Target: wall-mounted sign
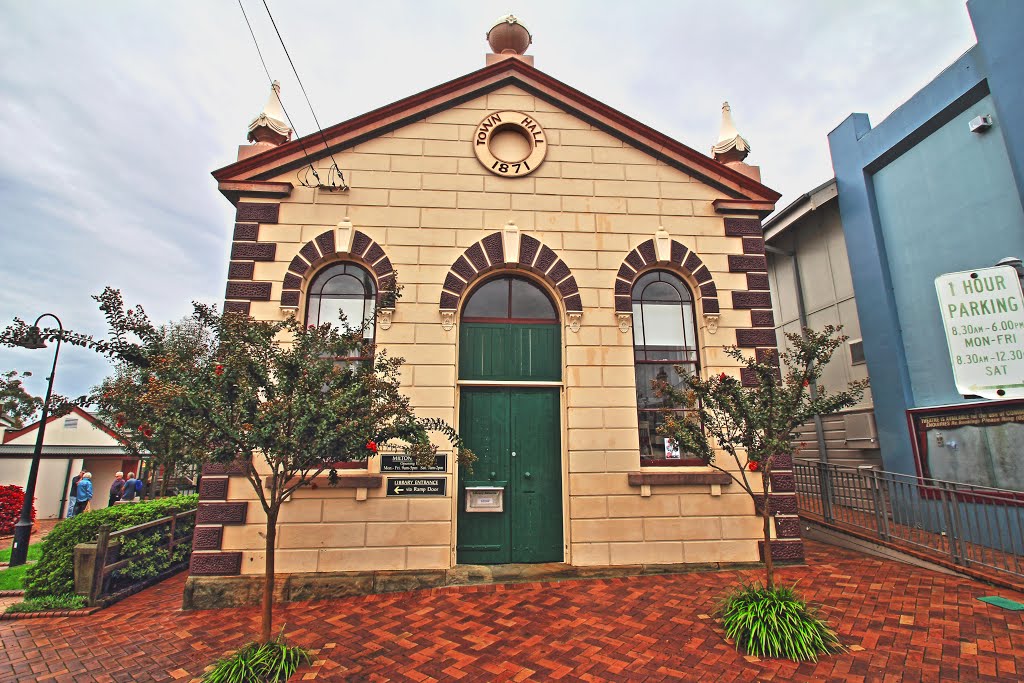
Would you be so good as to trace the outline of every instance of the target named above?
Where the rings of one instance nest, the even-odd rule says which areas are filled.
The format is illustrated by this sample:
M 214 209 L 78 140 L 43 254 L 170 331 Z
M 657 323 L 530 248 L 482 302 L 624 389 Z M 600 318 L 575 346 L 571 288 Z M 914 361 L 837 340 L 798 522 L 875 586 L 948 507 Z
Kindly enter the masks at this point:
M 387 482 L 386 495 L 390 497 L 395 496 L 446 496 L 447 477 L 388 477 Z
M 935 281 L 956 386 L 959 393 L 993 399 L 1024 398 L 1024 297 L 1016 270 L 1008 265 L 940 275 Z
M 396 472 L 447 472 L 447 455 L 443 454 L 439 454 L 435 456 L 434 463 L 425 467 L 417 464 L 414 456 L 406 454 L 380 454 L 381 459 L 380 470 L 383 473 Z
M 506 110 L 489 114 L 478 126 L 473 137 L 473 145 L 475 153 L 482 164 L 493 173 L 507 177 L 521 177 L 533 172 L 542 162 L 546 153 L 547 137 L 542 127 L 533 117 L 520 112 Z

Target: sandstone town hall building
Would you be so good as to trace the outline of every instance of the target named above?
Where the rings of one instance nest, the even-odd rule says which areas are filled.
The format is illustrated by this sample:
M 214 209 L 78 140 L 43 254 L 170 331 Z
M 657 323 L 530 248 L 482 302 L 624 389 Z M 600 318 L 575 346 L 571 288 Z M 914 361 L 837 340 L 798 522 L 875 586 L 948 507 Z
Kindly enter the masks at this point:
M 418 415 L 442 418 L 455 426 L 480 459 L 469 476 L 448 456 L 431 472 L 409 472 L 401 459 L 375 459 L 364 469 L 342 469 L 340 485 L 302 489 L 282 507 L 276 559 L 280 575 L 399 571 L 426 576 L 462 565 L 557 562 L 580 567 L 757 561 L 761 522 L 749 497 L 726 477 L 689 459 L 656 433 L 661 416 L 649 382 L 681 365 L 690 373 L 742 375 L 723 349 L 734 344 L 759 354 L 776 346 L 760 219 L 772 211 L 779 194 L 761 184 L 758 169 L 743 162 L 750 147 L 735 129 L 726 104 L 720 140 L 699 143 L 710 155 L 678 142 L 535 68 L 526 51 L 532 36 L 515 17 L 506 17 L 487 33 L 491 47 L 484 68 L 301 139 L 293 139 L 274 88 L 266 109 L 253 121 L 237 161 L 214 172 L 220 191 L 236 206 L 225 306 L 268 321 L 294 315 L 308 324 L 337 319 L 339 310 L 355 321 L 378 313 L 366 335 L 389 353 L 406 358 L 402 385 Z M 263 513 L 247 481 L 227 468 L 206 468 L 190 578 L 196 589 L 263 572 Z M 802 558 L 791 474 L 776 468 L 775 557 Z M 392 301 L 397 276 L 403 296 Z

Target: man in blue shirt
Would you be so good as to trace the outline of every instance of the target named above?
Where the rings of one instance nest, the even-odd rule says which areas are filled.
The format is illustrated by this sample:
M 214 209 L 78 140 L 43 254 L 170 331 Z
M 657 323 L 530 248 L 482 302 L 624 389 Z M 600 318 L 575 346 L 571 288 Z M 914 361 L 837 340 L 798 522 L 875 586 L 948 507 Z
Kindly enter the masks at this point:
M 84 472 L 77 488 L 75 510 L 75 514 L 81 514 L 85 509 L 93 497 L 93 486 L 91 480 L 91 472 Z

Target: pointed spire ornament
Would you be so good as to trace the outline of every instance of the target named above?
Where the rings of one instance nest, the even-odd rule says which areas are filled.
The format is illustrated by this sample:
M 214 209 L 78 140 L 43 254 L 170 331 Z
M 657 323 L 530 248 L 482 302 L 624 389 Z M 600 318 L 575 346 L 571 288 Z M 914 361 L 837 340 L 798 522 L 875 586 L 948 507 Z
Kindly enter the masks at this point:
M 724 163 L 741 162 L 750 154 L 751 148 L 747 140 L 740 135 L 732 119 L 731 108 L 728 102 L 724 102 L 722 106 L 722 119 L 718 141 L 712 148 L 712 156 L 718 161 Z
M 249 125 L 247 138 L 250 142 L 267 143 L 274 145 L 279 145 L 290 140 L 293 132 L 287 121 L 280 98 L 280 85 L 279 81 L 273 81 L 270 95 L 262 111 Z

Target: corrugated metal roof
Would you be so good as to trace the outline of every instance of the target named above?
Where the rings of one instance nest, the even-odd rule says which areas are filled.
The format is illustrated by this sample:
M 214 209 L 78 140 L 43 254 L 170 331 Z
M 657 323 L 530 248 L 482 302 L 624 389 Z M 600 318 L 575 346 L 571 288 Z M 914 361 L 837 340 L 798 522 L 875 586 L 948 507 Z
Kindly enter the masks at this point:
M 41 453 L 42 457 L 53 458 L 71 457 L 124 456 L 132 456 L 126 450 L 117 446 L 66 446 L 44 445 Z M 13 445 L 9 444 L 0 446 L 0 458 L 20 458 L 33 456 L 34 451 L 34 445 Z

